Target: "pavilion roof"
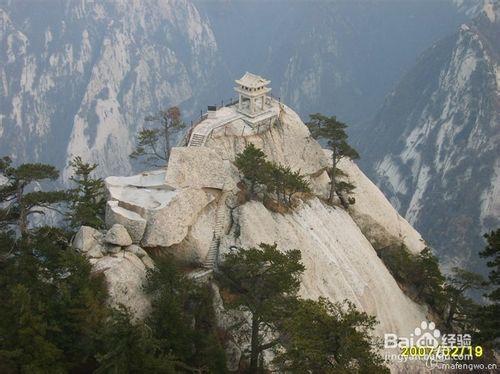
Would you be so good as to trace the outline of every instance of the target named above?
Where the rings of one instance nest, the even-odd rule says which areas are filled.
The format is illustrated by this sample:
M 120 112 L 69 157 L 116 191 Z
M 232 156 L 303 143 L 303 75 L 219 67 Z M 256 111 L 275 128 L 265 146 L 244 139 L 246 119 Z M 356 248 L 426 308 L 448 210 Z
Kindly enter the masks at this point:
M 267 80 L 258 75 L 253 74 L 248 72 L 246 72 L 241 78 L 235 81 L 238 85 L 244 86 L 250 88 L 257 88 L 262 87 L 270 83 L 270 80 Z

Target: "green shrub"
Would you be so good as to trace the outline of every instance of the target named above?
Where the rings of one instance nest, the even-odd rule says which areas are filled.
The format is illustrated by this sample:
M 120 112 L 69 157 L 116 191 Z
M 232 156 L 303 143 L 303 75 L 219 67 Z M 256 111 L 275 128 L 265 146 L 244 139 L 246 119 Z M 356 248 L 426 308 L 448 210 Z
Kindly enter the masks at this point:
M 248 182 L 250 195 L 255 197 L 257 186 L 262 187 L 266 195 L 274 195 L 279 202 L 289 207 L 292 207 L 292 199 L 294 195 L 300 192 L 306 193 L 310 192 L 309 184 L 304 176 L 300 174 L 300 171 L 292 171 L 290 167 L 267 161 L 264 153 L 259 149 L 250 143 L 243 151 L 236 156 L 235 164 L 238 168 L 244 179 Z
M 401 244 L 400 246 L 389 246 L 378 250 L 378 254 L 392 275 L 410 294 L 416 300 L 426 303 L 439 313 L 443 311 L 446 301 L 445 290 L 445 279 L 440 270 L 438 261 L 429 248 L 425 248 L 422 252 L 417 255 L 411 253 L 405 245 Z

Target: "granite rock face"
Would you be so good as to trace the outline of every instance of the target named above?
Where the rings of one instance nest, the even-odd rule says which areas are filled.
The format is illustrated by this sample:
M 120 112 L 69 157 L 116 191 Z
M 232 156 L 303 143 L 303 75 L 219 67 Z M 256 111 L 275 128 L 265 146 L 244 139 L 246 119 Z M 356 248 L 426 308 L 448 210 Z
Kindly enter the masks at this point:
M 186 237 L 189 228 L 195 221 L 201 210 L 214 200 L 218 192 L 212 190 L 222 185 L 211 183 L 203 183 L 202 175 L 189 176 L 192 170 L 197 169 L 194 164 L 198 163 L 198 171 L 202 173 L 203 163 L 210 164 L 213 158 L 214 163 L 221 161 L 217 153 L 210 152 L 191 152 L 204 156 L 197 161 L 198 157 L 188 158 L 189 162 L 180 162 L 181 156 L 173 159 L 172 183 L 166 181 L 165 176 L 169 171 L 152 171 L 129 177 L 106 177 L 106 186 L 110 200 L 107 204 L 106 217 L 106 222 L 108 226 L 119 224 L 126 227 L 134 243 L 139 244 L 144 247 L 159 247 L 166 248 L 179 243 Z M 182 149 L 174 154 L 180 156 L 188 153 Z M 219 176 L 224 176 L 223 169 L 217 171 Z M 235 179 L 233 175 L 231 187 L 235 188 Z M 178 186 L 175 189 L 171 184 Z
M 379 249 L 387 246 L 404 244 L 410 251 L 417 254 L 423 250 L 427 245 L 421 235 L 401 216 L 375 184 L 368 179 L 354 162 L 345 159 L 340 162 L 339 168 L 347 174 L 349 182 L 356 186 L 352 196 L 355 198 L 355 203 L 349 207 L 349 211 L 353 219 L 357 224 L 365 236 L 375 248 Z
M 280 250 L 300 249 L 306 270 L 302 278 L 301 295 L 306 298 L 327 297 L 331 300 L 341 302 L 346 299 L 351 300 L 358 307 L 369 314 L 377 316 L 379 323 L 376 328 L 377 334 L 392 332 L 406 336 L 426 317 L 426 309 L 410 300 L 403 292 L 377 255 L 375 250 L 348 212 L 342 209 L 332 207 L 323 203 L 316 197 L 304 203 L 291 214 L 270 213 L 260 202 L 249 202 L 239 207 L 240 238 L 233 240 L 229 237 L 224 248 L 228 248 L 232 244 L 246 248 L 258 246 L 259 243 L 277 243 Z
M 108 201 L 106 207 L 106 226 L 111 227 L 117 223 L 121 225 L 126 229 L 130 236 L 133 243 L 139 243 L 144 233 L 146 226 L 146 220 L 141 217 L 140 215 L 132 211 L 126 209 L 119 206 L 117 201 Z
M 131 252 L 132 253 L 138 257 L 142 259 L 143 258 L 146 256 L 147 256 L 147 252 L 142 249 L 142 248 L 138 246 L 133 244 L 125 248 L 125 251 Z
M 142 128 L 144 117 L 160 109 L 190 101 L 189 109 L 201 107 L 215 93 L 208 88 L 215 86 L 218 60 L 218 48 L 208 20 L 200 14 L 195 4 L 188 0 L 169 1 L 165 0 L 121 1 L 98 2 L 86 0 L 70 0 L 62 2 L 0 2 L 0 101 L 2 110 L 0 117 L 0 147 L 3 155 L 13 155 L 20 160 L 52 163 L 62 170 L 74 155 L 79 155 L 87 161 L 98 164 L 97 172 L 101 176 L 130 173 L 132 169 L 129 157 L 137 131 Z M 62 173 L 65 180 L 72 174 L 69 167 Z
M 321 145 L 312 138 L 308 129 L 297 114 L 292 109 L 281 103 L 280 108 L 276 110 L 279 118 L 275 125 L 270 128 L 270 130 L 259 133 L 251 133 L 241 136 L 225 136 L 222 131 L 218 134 L 214 134 L 206 143 L 207 147 L 213 148 L 224 160 L 234 161 L 236 154 L 242 152 L 248 143 L 252 143 L 263 151 L 269 160 L 281 164 L 289 166 L 293 170 L 300 170 L 302 174 L 309 176 L 319 176 L 329 165 L 329 161 L 322 150 Z M 240 122 L 235 122 L 233 126 L 238 127 Z M 230 126 L 226 132 L 231 132 Z M 241 133 L 241 131 L 235 131 L 234 133 Z
M 143 318 L 146 314 L 150 305 L 149 301 L 142 289 L 146 275 L 146 265 L 135 255 L 130 252 L 126 252 L 121 256 L 106 256 L 98 259 L 93 265 L 93 271 L 103 273 L 107 284 L 110 298 L 110 302 L 112 306 L 124 305 L 128 307 L 132 313 L 137 318 Z
M 204 190 L 188 188 L 181 190 L 163 207 L 149 211 L 147 216 L 148 224 L 143 238 L 141 242 L 144 247 L 168 247 L 172 245 L 180 243 L 186 236 L 189 228 L 196 220 L 200 211 L 215 198 Z
M 485 274 L 484 262 L 476 254 L 484 245 L 482 234 L 498 227 L 500 223 L 500 45 L 500 3 L 496 1 L 486 1 L 476 18 L 459 26 L 452 35 L 438 41 L 423 53 L 389 94 L 372 122 L 367 124 L 370 136 L 366 136 L 366 129 L 358 136 L 363 155 L 360 161 L 363 168 L 408 222 L 419 230 L 439 256 L 446 269 L 457 266 Z
M 130 309 L 135 318 L 144 318 L 149 308 L 149 301 L 143 291 L 142 287 L 146 278 L 147 269 L 153 268 L 154 264 L 147 252 L 138 246 L 131 244 L 131 239 L 125 228 L 116 224 L 106 232 L 101 232 L 90 227 L 82 226 L 74 237 L 72 244 L 73 248 L 89 259 L 93 267 L 93 272 L 104 274 L 110 297 L 109 301 L 112 306 L 124 305 Z
M 172 149 L 166 174 L 166 183 L 175 188 L 184 188 L 188 187 L 197 188 L 213 188 L 223 190 L 231 190 L 235 188 L 239 179 L 237 170 L 233 164 L 228 161 L 223 159 L 219 154 L 212 149 L 207 147 L 176 147 Z

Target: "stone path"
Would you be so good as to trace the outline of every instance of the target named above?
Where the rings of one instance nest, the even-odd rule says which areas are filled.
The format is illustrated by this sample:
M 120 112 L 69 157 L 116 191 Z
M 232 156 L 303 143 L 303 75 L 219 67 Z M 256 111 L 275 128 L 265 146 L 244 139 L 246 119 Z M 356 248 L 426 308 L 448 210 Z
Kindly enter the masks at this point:
M 214 228 L 213 233 L 213 237 L 206 257 L 204 263 L 204 267 L 208 269 L 212 269 L 217 267 L 219 258 L 219 250 L 221 238 L 223 236 L 223 232 L 224 224 L 226 220 L 227 209 L 225 205 L 227 194 L 223 193 L 218 204 L 216 215 L 216 219 Z

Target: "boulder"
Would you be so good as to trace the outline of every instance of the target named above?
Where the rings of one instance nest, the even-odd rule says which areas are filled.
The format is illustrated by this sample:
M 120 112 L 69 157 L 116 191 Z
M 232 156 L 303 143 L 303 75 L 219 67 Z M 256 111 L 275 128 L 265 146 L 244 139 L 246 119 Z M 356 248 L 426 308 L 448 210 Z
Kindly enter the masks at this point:
M 156 170 L 146 171 L 139 174 L 125 177 L 123 176 L 110 176 L 105 179 L 105 183 L 108 188 L 111 186 L 128 186 L 144 188 L 144 187 L 151 188 L 156 188 L 164 186 L 165 174 L 165 170 L 163 169 Z
M 132 244 L 132 240 L 129 234 L 123 225 L 118 224 L 114 224 L 107 232 L 104 238 L 104 242 L 118 246 L 128 246 Z
M 134 212 L 119 206 L 117 201 L 108 201 L 106 206 L 106 210 L 105 219 L 107 227 L 110 228 L 115 224 L 119 224 L 125 227 L 131 238 L 133 243 L 139 243 L 144 233 L 146 226 L 146 220 L 138 214 Z
M 147 252 L 145 251 L 140 247 L 134 244 L 131 245 L 125 248 L 125 252 L 126 251 L 130 252 L 136 255 L 137 257 L 142 258 L 146 256 L 147 256 Z
M 144 247 L 168 247 L 179 243 L 186 237 L 189 228 L 195 221 L 202 209 L 214 200 L 214 196 L 200 189 L 189 188 L 181 190 L 166 204 L 157 209 L 148 210 L 147 225 L 141 244 Z
M 93 248 L 100 245 L 103 238 L 103 234 L 97 230 L 91 227 L 86 226 L 82 226 L 78 231 L 73 240 L 72 245 L 77 251 L 82 252 L 87 252 Z
M 213 237 L 217 206 L 216 202 L 213 202 L 205 207 L 199 214 L 192 226 L 189 229 L 188 233 L 183 241 L 178 246 L 174 246 L 170 251 L 176 259 L 186 262 L 202 264 L 206 257 L 212 241 Z
M 121 208 L 137 213 L 141 217 L 145 218 L 148 209 L 154 209 L 168 202 L 176 193 L 173 188 L 165 184 L 165 171 L 151 171 L 128 177 L 109 177 L 105 179 L 105 184 L 109 200 L 119 202 L 117 205 Z M 129 213 L 124 214 L 120 209 L 117 214 L 125 215 L 129 218 Z M 137 216 L 132 216 L 134 222 Z
M 135 255 L 129 252 L 123 252 L 123 256 L 106 256 L 97 260 L 93 266 L 94 272 L 103 273 L 106 281 L 109 295 L 109 301 L 112 306 L 116 306 L 123 305 L 129 308 L 135 317 L 140 319 L 144 318 L 150 306 L 150 302 L 143 290 L 143 286 L 146 276 L 146 267 L 140 259 Z
M 119 251 L 119 252 L 111 254 L 112 258 L 113 257 L 121 258 L 124 257 L 125 252 L 123 251 Z
M 84 255 L 88 258 L 102 258 L 103 256 L 104 249 L 100 244 L 96 244 L 95 246 L 91 248 L 86 252 L 84 252 Z
M 329 194 L 330 186 L 330 179 L 325 169 L 320 175 L 316 176 L 309 176 L 309 183 L 312 193 L 317 196 L 323 198 L 328 198 Z
M 185 188 L 189 187 L 196 188 L 214 188 L 218 189 L 231 190 L 235 188 L 239 178 L 237 170 L 229 161 L 223 159 L 218 153 L 211 149 L 206 147 L 176 147 L 172 149 L 166 174 L 166 183 L 175 188 Z

